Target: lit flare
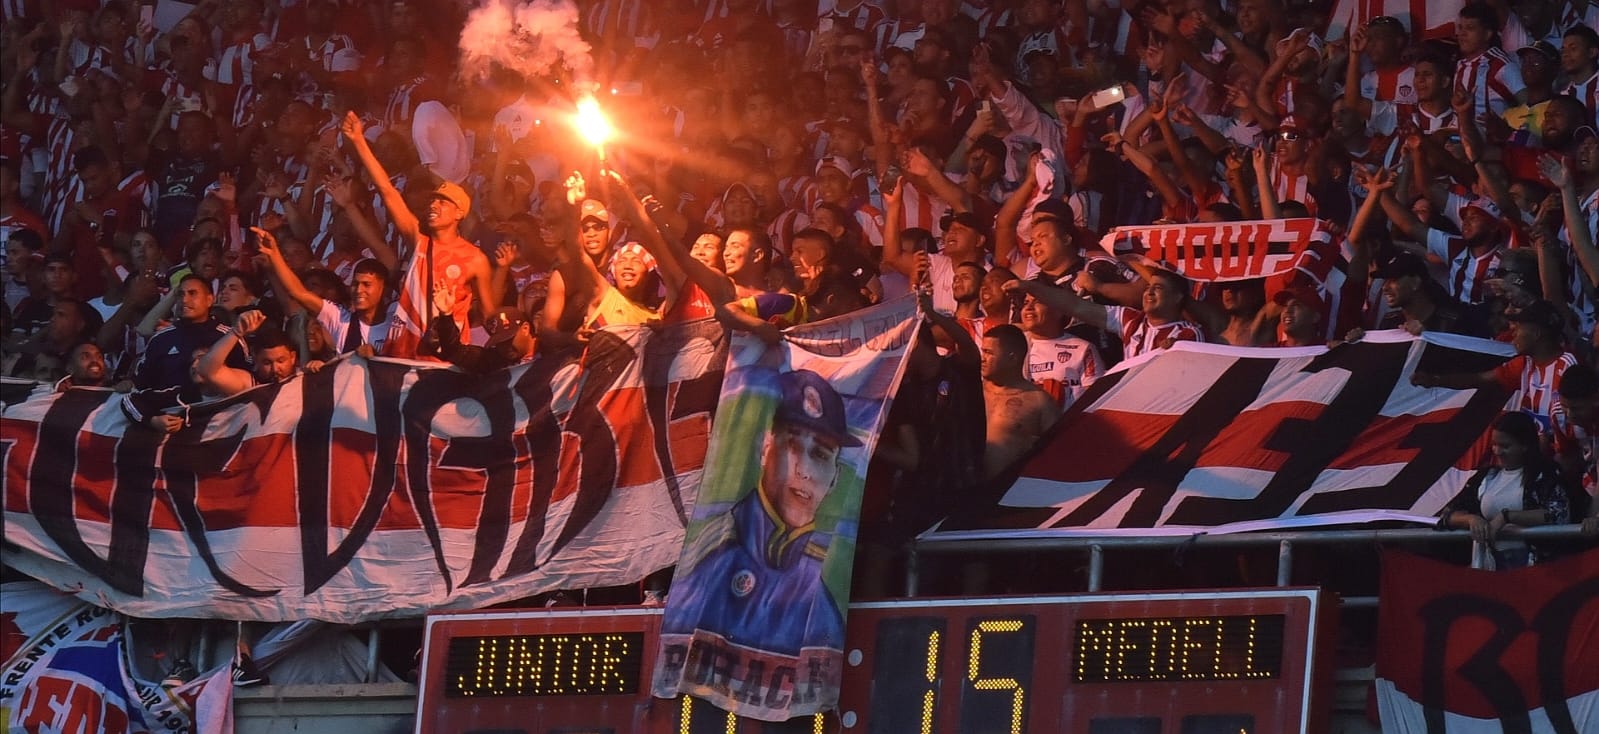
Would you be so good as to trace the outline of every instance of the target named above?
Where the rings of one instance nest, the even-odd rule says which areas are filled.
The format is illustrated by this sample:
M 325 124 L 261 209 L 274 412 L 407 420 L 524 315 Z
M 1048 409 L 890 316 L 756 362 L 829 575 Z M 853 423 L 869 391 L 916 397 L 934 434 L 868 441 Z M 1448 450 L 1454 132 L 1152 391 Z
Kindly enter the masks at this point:
M 584 96 L 577 101 L 574 126 L 578 134 L 594 147 L 602 147 L 614 137 L 615 129 L 600 107 L 594 96 Z

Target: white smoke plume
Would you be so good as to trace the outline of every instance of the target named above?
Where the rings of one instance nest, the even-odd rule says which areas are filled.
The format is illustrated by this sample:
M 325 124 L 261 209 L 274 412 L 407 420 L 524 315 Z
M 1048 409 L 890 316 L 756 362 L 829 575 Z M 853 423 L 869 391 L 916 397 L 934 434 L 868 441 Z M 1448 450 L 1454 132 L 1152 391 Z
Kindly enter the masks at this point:
M 583 40 L 578 30 L 579 12 L 571 0 L 531 0 L 523 3 L 510 0 L 486 0 L 470 13 L 461 36 L 462 72 L 467 78 L 482 77 L 494 62 L 530 78 L 546 74 L 561 64 L 570 69 L 576 80 L 592 79 L 593 64 L 590 45 Z

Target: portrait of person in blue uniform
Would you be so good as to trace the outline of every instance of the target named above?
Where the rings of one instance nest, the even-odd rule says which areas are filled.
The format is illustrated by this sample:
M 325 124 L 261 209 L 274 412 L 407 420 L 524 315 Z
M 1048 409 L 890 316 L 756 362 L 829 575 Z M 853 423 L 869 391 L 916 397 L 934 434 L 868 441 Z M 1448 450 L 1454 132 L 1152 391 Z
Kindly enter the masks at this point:
M 822 569 L 831 537 L 816 527 L 817 509 L 835 488 L 841 473 L 840 450 L 862 445 L 847 429 L 844 400 L 822 376 L 808 369 L 777 374 L 778 399 L 776 410 L 762 443 L 760 473 L 756 485 L 741 496 L 726 514 L 713 518 L 687 548 L 673 590 L 662 632 L 688 633 L 695 628 L 721 635 L 728 643 L 782 655 L 798 655 L 803 648 L 842 648 L 844 635 L 843 609 L 824 583 Z

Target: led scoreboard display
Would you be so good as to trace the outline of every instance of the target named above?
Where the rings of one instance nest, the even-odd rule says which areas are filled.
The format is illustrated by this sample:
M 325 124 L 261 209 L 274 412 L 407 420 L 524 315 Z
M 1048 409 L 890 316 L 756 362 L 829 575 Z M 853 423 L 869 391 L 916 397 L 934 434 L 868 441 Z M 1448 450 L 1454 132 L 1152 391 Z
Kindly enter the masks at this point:
M 696 699 L 661 700 L 649 696 L 660 618 L 659 608 L 599 608 L 447 614 L 428 618 L 417 722 L 418 734 L 735 734 L 739 733 L 988 734 L 1079 732 L 1086 734 L 1221 734 L 1308 731 L 1324 729 L 1331 660 L 1322 652 L 1335 628 L 1334 602 L 1313 588 L 1192 592 L 898 600 L 851 605 L 840 706 L 836 712 L 778 723 L 739 719 Z

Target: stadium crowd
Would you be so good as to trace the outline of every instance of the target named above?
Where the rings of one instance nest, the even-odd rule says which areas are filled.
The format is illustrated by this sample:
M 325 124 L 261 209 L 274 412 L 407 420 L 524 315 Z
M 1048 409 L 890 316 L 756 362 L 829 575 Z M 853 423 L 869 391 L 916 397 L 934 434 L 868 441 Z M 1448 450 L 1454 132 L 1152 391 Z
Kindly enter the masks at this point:
M 1583 0 L 1477 0 L 1457 4 L 1443 28 L 1412 27 L 1392 16 L 1350 19 L 1345 3 L 1232 0 L 813 0 L 579 0 L 575 17 L 596 61 L 591 79 L 564 67 L 533 75 L 496 63 L 480 75 L 461 72 L 461 34 L 469 8 L 449 0 L 204 0 L 178 18 L 123 0 L 15 0 L 3 4 L 0 194 L 6 375 L 46 382 L 46 390 L 115 386 L 131 421 L 177 431 L 183 405 L 318 368 L 340 353 L 431 355 L 476 371 L 582 346 L 596 328 L 711 318 L 776 340 L 784 328 L 917 291 L 930 321 L 880 444 L 864 517 L 887 538 L 926 526 L 938 504 L 907 501 L 908 493 L 953 493 L 1003 474 L 1110 365 L 1187 340 L 1276 348 L 1358 340 L 1368 330 L 1444 331 L 1507 341 L 1519 355 L 1490 374 L 1417 376 L 1418 384 L 1515 390 L 1542 434 L 1532 453 L 1550 452 L 1556 489 L 1520 478 L 1526 426 L 1505 424 L 1501 466 L 1442 518 L 1487 537 L 1503 526 L 1585 521 L 1594 533 L 1599 387 L 1593 368 L 1599 257 L 1599 5 Z M 1321 219 L 1336 250 L 1328 275 L 1194 283 L 1169 268 L 1102 250 L 1099 238 L 1115 226 L 1302 218 Z M 620 130 L 603 157 L 564 124 L 590 89 Z M 413 336 L 398 298 L 420 251 L 428 253 L 432 329 Z

